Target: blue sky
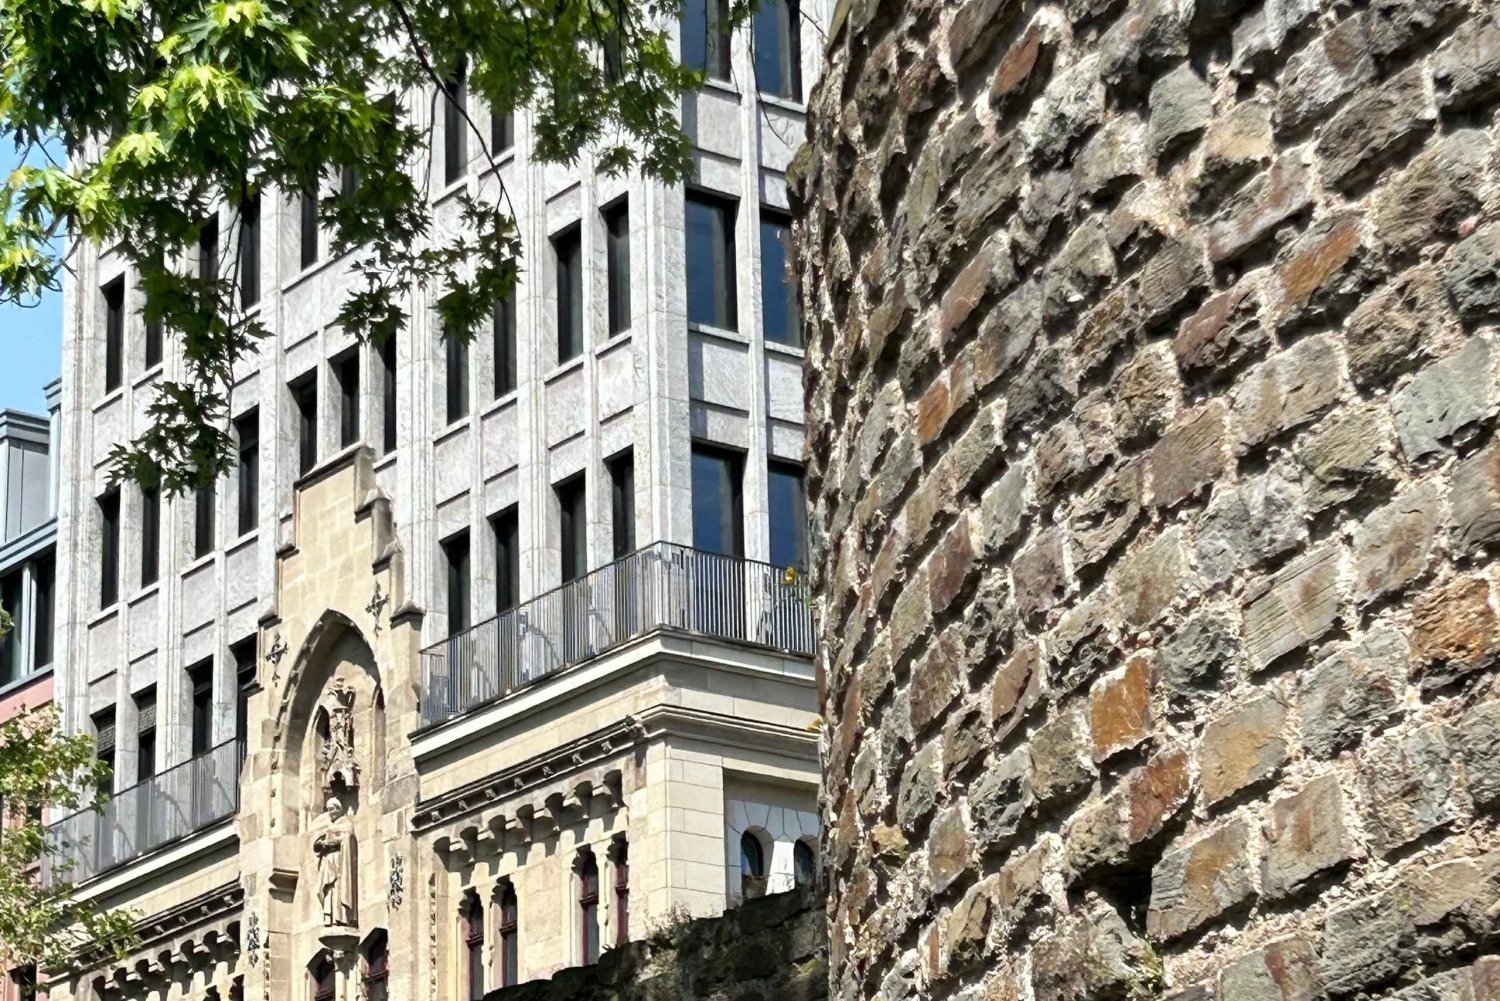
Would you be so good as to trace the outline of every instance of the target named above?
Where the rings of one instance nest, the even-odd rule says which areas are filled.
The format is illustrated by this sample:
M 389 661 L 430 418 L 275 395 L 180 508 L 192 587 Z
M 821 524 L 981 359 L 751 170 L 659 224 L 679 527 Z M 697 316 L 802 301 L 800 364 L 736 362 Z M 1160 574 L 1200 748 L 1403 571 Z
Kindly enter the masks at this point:
M 61 356 L 62 303 L 60 292 L 48 293 L 34 308 L 0 303 L 0 408 L 13 408 L 43 413 L 45 405 L 42 387 L 60 374 Z M 20 162 L 20 156 L 6 141 L 0 141 L 0 178 L 7 176 Z

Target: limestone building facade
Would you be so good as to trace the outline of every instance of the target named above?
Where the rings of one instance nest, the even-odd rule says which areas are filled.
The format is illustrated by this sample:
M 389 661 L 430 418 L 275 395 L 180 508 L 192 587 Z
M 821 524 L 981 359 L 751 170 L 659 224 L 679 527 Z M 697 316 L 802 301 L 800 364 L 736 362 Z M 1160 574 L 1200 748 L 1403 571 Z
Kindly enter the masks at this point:
M 70 727 L 115 736 L 100 747 L 113 763 L 115 796 L 104 813 L 56 820 L 57 857 L 83 895 L 139 913 L 142 946 L 122 964 L 93 958 L 53 980 L 53 998 L 463 998 L 582 963 L 678 914 L 715 914 L 739 898 L 810 879 L 818 830 L 813 635 L 802 565 L 800 344 L 785 273 L 785 169 L 802 126 L 801 81 L 814 78 L 820 10 L 781 4 L 782 21 L 741 31 L 682 110 L 699 169 L 688 191 L 632 176 L 613 180 L 531 160 L 524 110 L 502 120 L 468 108 L 492 141 L 526 247 L 519 291 L 466 352 L 445 346 L 420 295 L 408 329 L 380 351 L 332 323 L 350 274 L 294 199 L 266 192 L 253 218 L 223 212 L 190 267 L 252 247 L 260 316 L 274 335 L 236 371 L 231 403 L 238 469 L 212 491 L 177 499 L 106 481 L 108 447 L 141 432 L 153 387 L 181 363 L 142 322 L 133 279 L 108 248 L 82 248 L 67 286 L 59 527 L 59 699 Z M 459 191 L 496 183 L 473 138 L 449 143 L 439 101 L 432 199 L 441 224 Z M 692 9 L 679 30 L 688 59 L 705 49 Z M 427 115 L 430 94 L 412 95 L 410 109 Z
M 808 468 L 829 730 L 825 809 L 833 998 L 1211 999 L 1485 998 L 1495 990 L 1497 905 L 1500 534 L 1500 175 L 1496 175 L 1500 40 L 1494 5 L 1457 0 L 948 3 L 841 3 L 792 186 L 805 213 L 796 234 L 809 330 Z

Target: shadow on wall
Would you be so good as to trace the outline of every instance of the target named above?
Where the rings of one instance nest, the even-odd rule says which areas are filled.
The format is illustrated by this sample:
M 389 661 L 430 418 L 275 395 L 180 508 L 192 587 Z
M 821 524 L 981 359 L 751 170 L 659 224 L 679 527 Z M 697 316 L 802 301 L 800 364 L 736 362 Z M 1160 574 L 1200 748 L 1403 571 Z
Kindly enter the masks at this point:
M 566 969 L 550 978 L 488 992 L 485 1001 L 656 1001 L 716 997 L 762 997 L 785 1001 L 818 1001 L 828 996 L 825 912 L 813 888 L 804 888 L 753 900 L 718 917 L 673 921 L 653 931 L 644 939 L 604 953 L 596 965 Z

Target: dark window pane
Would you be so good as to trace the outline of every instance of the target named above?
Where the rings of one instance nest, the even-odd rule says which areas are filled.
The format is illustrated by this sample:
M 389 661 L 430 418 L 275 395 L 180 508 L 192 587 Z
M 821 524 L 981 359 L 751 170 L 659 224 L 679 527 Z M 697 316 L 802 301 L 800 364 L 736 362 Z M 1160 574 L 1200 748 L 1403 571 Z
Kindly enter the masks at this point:
M 469 344 L 459 333 L 445 330 L 443 336 L 446 364 L 445 388 L 446 392 L 446 421 L 451 423 L 467 416 L 469 411 Z
M 319 251 L 318 195 L 316 191 L 303 191 L 300 196 L 300 266 L 304 269 L 309 268 L 319 260 Z
M 450 635 L 455 635 L 470 627 L 470 548 L 468 531 L 464 531 L 443 542 L 442 547 L 447 571 L 448 629 Z
M 205 660 L 187 668 L 188 686 L 191 696 L 191 754 L 195 756 L 205 753 L 212 745 L 213 677 L 213 660 Z
M 99 791 L 108 792 L 113 786 L 113 776 L 116 759 L 116 716 L 113 707 L 95 713 L 91 717 L 96 743 L 96 759 L 105 766 L 105 774 L 100 778 Z
M 382 453 L 386 454 L 396 449 L 397 439 L 397 401 L 396 342 L 395 335 L 391 335 L 380 345 L 379 352 L 382 369 Z
M 593 853 L 586 851 L 579 858 L 580 951 L 584 965 L 597 962 L 599 954 L 599 922 L 598 917 L 599 877 L 597 861 Z
M 513 146 L 515 141 L 514 118 L 512 113 L 492 113 L 491 120 L 491 153 L 497 155 L 508 150 Z
M 51 665 L 53 658 L 53 632 L 55 593 L 55 560 L 50 556 L 37 561 L 34 567 L 34 614 L 33 665 L 36 670 Z
M 105 286 L 102 291 L 105 309 L 105 391 L 112 391 L 121 385 L 123 376 L 122 371 L 124 328 L 124 278 L 117 278 Z
M 146 316 L 144 322 L 144 341 L 143 362 L 144 368 L 149 369 L 161 363 L 163 347 L 163 327 L 160 319 L 152 316 Z
M 802 470 L 798 466 L 782 463 L 771 463 L 769 469 L 770 561 L 774 566 L 807 569 L 807 520 Z
M 335 373 L 340 393 L 339 407 L 340 427 L 340 447 L 348 447 L 360 438 L 359 355 L 357 349 L 335 362 Z
M 742 464 L 740 457 L 733 453 L 706 447 L 694 447 L 692 459 L 692 496 L 694 547 L 709 552 L 738 557 L 743 555 Z
M 236 668 L 236 706 L 235 737 L 241 740 L 247 739 L 248 733 L 248 703 L 250 695 L 256 686 L 256 638 L 252 635 L 230 646 L 230 653 Z
M 615 945 L 622 945 L 629 941 L 629 867 L 628 844 L 624 837 L 620 836 L 614 840 L 612 848 L 612 857 L 615 872 L 614 891 Z
M 496 613 L 502 612 L 515 607 L 519 602 L 519 522 L 517 509 L 513 507 L 494 516 L 491 522 L 496 544 Z
M 733 330 L 737 329 L 733 235 L 735 205 L 724 200 L 701 195 L 689 195 L 686 201 L 686 273 L 688 322 Z
M 260 297 L 260 198 L 257 194 L 247 199 L 242 205 L 240 211 L 240 225 L 238 250 L 239 262 L 240 299 L 242 308 L 248 308 L 258 302 Z
M 99 498 L 97 502 L 100 515 L 101 533 L 100 568 L 100 607 L 104 608 L 114 604 L 118 599 L 119 579 L 119 495 L 117 490 L 112 490 Z
M 557 295 L 558 362 L 565 362 L 581 354 L 583 349 L 583 268 L 580 231 L 575 227 L 553 239 L 556 261 Z
M 215 522 L 216 492 L 214 483 L 197 488 L 195 492 L 195 557 L 204 557 L 215 549 Z
M 816 857 L 812 848 L 806 841 L 798 840 L 794 846 L 794 881 L 797 886 L 811 886 L 815 880 L 816 870 Z
M 444 85 L 444 170 L 445 182 L 452 184 L 467 171 L 467 123 L 464 112 L 467 96 L 464 71 L 461 67 L 454 79 Z
M 252 410 L 234 422 L 237 441 L 237 472 L 238 506 L 237 525 L 238 533 L 242 535 L 255 529 L 259 519 L 258 497 L 259 475 L 259 441 L 258 410 Z
M 342 166 L 339 173 L 339 194 L 341 199 L 347 200 L 351 198 L 357 193 L 360 182 L 359 171 L 353 166 Z
M 0 640 L 0 684 L 7 684 L 20 678 L 25 672 L 22 667 L 21 646 L 25 577 L 20 569 L 0 579 L 0 607 L 12 618 L 12 627 Z
M 731 74 L 730 45 L 728 0 L 686 0 L 683 9 L 681 32 L 682 36 L 682 60 L 685 66 L 703 71 L 711 78 L 729 81 Z
M 468 983 L 468 1001 L 481 1001 L 485 992 L 484 961 L 484 918 L 483 907 L 476 895 L 471 893 L 464 910 L 464 927 L 465 961 Z
M 560 485 L 556 488 L 560 514 L 561 564 L 562 581 L 566 583 L 584 575 L 587 571 L 587 536 L 585 482 L 581 476 Z
M 501 973 L 502 977 L 502 986 L 511 986 L 519 983 L 518 940 L 518 903 L 514 885 L 507 881 L 503 884 L 500 896 L 500 907 L 499 930 L 502 953 Z
M 297 417 L 297 435 L 299 450 L 299 474 L 305 474 L 316 465 L 318 448 L 317 435 L 317 399 L 316 370 L 293 383 L 290 388 L 293 403 Z
M 763 210 L 761 217 L 761 280 L 763 307 L 763 327 L 765 339 L 800 348 L 802 343 L 799 308 L 790 272 L 790 223 L 783 217 Z
M 795 0 L 763 0 L 756 9 L 753 26 L 754 67 L 758 91 L 797 101 L 801 101 L 800 38 L 798 7 Z
M 517 384 L 517 339 L 515 301 L 514 296 L 507 296 L 495 302 L 492 319 L 494 374 L 494 393 L 497 398 L 514 391 Z
M 632 453 L 628 452 L 610 461 L 612 530 L 612 555 L 616 560 L 635 550 L 635 495 Z
M 155 582 L 159 576 L 160 522 L 160 493 L 158 487 L 142 488 L 141 497 L 141 550 L 140 583 L 143 587 Z
M 217 217 L 210 217 L 202 223 L 199 232 L 197 254 L 198 279 L 202 284 L 201 290 L 205 311 L 213 311 L 217 304 L 217 283 L 219 267 L 219 238 Z
M 629 240 L 630 230 L 627 204 L 622 201 L 605 212 L 607 248 L 608 312 L 609 334 L 613 336 L 629 329 L 631 323 L 630 250 Z
M 141 781 L 156 775 L 156 695 L 154 686 L 135 696 L 137 719 L 137 781 Z M 141 816 L 137 818 L 144 822 L 146 818 Z

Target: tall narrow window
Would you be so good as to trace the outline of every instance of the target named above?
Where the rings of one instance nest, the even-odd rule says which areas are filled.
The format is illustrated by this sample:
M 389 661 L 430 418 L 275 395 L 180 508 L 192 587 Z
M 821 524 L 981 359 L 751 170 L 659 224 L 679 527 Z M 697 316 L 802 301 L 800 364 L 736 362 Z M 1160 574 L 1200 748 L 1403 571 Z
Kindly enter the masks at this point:
M 214 311 L 217 306 L 217 284 L 219 265 L 219 234 L 217 216 L 209 216 L 200 226 L 197 245 L 197 267 L 205 311 Z
M 501 951 L 501 986 L 512 986 L 519 983 L 518 926 L 518 901 L 514 886 L 508 879 L 502 885 L 500 892 L 499 934 Z
M 761 92 L 796 101 L 802 99 L 800 29 L 797 0 L 761 0 L 756 9 L 753 26 L 754 64 L 757 89 Z
M 770 462 L 769 471 L 770 562 L 777 567 L 793 567 L 804 571 L 808 564 L 807 537 L 807 518 L 802 469 L 796 465 L 780 462 Z
M 236 669 L 236 715 L 235 736 L 242 741 L 248 738 L 248 701 L 256 686 L 256 637 L 252 635 L 230 646 L 230 653 Z
M 575 226 L 552 239 L 556 261 L 558 349 L 558 362 L 563 363 L 581 354 L 583 349 L 583 269 L 580 228 Z
M 556 487 L 560 516 L 561 563 L 561 576 L 564 583 L 574 580 L 584 575 L 587 570 L 587 530 L 585 512 L 585 480 L 581 475 Z
M 731 201 L 699 193 L 690 193 L 685 201 L 687 309 L 689 322 L 732 330 L 737 329 L 735 275 L 734 234 L 735 205 Z
M 116 714 L 112 707 L 95 713 L 91 718 L 96 742 L 96 758 L 103 767 L 104 774 L 100 776 L 99 790 L 106 793 L 113 788 L 113 779 L 116 763 Z
M 630 227 L 627 202 L 623 199 L 604 211 L 607 247 L 608 312 L 609 335 L 613 336 L 629 329 L 631 321 Z
M 111 281 L 102 290 L 105 308 L 105 391 L 112 391 L 120 386 L 123 378 L 122 359 L 124 332 L 124 281 L 122 276 Z
M 388 1001 L 389 960 L 389 951 L 387 934 L 379 931 L 372 939 L 366 951 L 363 978 L 363 1001 Z
M 628 842 L 621 836 L 615 838 L 612 844 L 612 860 L 614 868 L 614 907 L 613 912 L 615 945 L 623 945 L 629 941 L 629 869 Z
M 145 312 L 144 325 L 143 368 L 148 370 L 160 364 L 163 356 L 163 327 L 161 319 L 149 312 Z
M 687 67 L 703 71 L 708 77 L 727 81 L 731 78 L 729 15 L 729 0 L 686 0 L 683 7 L 681 30 L 682 34 L 682 61 Z
M 763 846 L 755 834 L 748 831 L 742 834 L 740 846 L 741 852 L 741 891 L 744 898 L 758 897 L 763 893 L 767 876 Z
M 20 624 L 23 618 L 25 579 L 24 572 L 18 569 L 0 579 L 0 605 L 12 618 L 14 625 L 0 640 L 0 684 L 7 684 L 20 678 L 23 674 Z
M 239 240 L 238 244 L 240 297 L 241 307 L 247 309 L 257 303 L 260 297 L 260 255 L 261 251 L 260 226 L 260 198 L 257 193 L 245 199 L 240 208 Z
M 463 929 L 468 1001 L 482 1001 L 485 991 L 484 960 L 483 954 L 484 938 L 484 914 L 482 905 L 477 895 L 470 891 L 465 898 L 463 917 Z
M 353 166 L 345 165 L 340 168 L 339 175 L 339 197 L 346 201 L 354 197 L 358 191 L 360 183 L 359 171 Z
M 491 117 L 491 153 L 496 156 L 512 148 L 515 141 L 514 116 L 509 112 L 500 113 L 492 110 Z
M 336 994 L 336 975 L 334 966 L 330 958 L 325 955 L 318 959 L 311 972 L 312 1001 L 334 1001 Z
M 154 685 L 135 697 L 137 716 L 137 781 L 142 781 L 156 775 L 156 691 Z
M 586 849 L 579 853 L 578 861 L 580 928 L 580 952 L 582 963 L 587 966 L 598 961 L 600 947 L 598 905 L 599 899 L 599 872 L 596 858 L 593 852 Z
M 495 515 L 490 521 L 495 539 L 496 565 L 496 614 L 515 607 L 519 602 L 519 532 L 517 508 L 513 506 Z
M 803 840 L 798 840 L 794 846 L 793 858 L 794 878 L 795 885 L 801 887 L 813 885 L 816 875 L 816 858 L 813 849 L 809 843 Z
M 794 347 L 802 347 L 800 311 L 790 269 L 790 222 L 786 217 L 767 209 L 761 209 L 761 281 L 764 335 L 766 339 Z
M 197 756 L 207 752 L 211 746 L 213 699 L 213 662 L 210 658 L 187 668 L 188 687 L 191 693 L 191 755 Z
M 55 593 L 55 559 L 50 556 L 38 560 L 34 566 L 34 609 L 33 668 L 39 670 L 51 664 L 53 660 L 53 632 Z
M 694 547 L 708 552 L 737 557 L 743 556 L 743 519 L 742 460 L 738 454 L 706 446 L 695 446 L 692 455 L 692 503 Z
M 466 173 L 468 163 L 466 107 L 467 97 L 465 70 L 461 66 L 445 85 L 444 112 L 444 180 L 451 185 Z
M 299 474 L 305 474 L 316 465 L 318 452 L 317 433 L 317 398 L 316 369 L 297 380 L 289 387 L 297 419 L 297 431 L 299 466 Z
M 10 975 L 11 979 L 16 985 L 16 995 L 17 1001 L 36 1001 L 37 995 L 37 973 L 36 966 L 32 964 L 13 970 Z
M 513 392 L 517 385 L 517 337 L 515 299 L 513 294 L 497 300 L 494 305 L 492 322 L 494 370 L 493 374 L 494 394 L 496 398 Z
M 388 454 L 396 449 L 397 439 L 397 402 L 396 343 L 395 335 L 391 333 L 379 347 L 379 355 L 381 363 L 382 389 L 382 454 Z
M 119 595 L 119 534 L 120 530 L 119 515 L 119 494 L 117 489 L 112 489 L 97 499 L 101 527 L 100 548 L 100 607 L 104 608 L 115 604 Z
M 259 484 L 259 430 L 258 409 L 253 409 L 234 422 L 237 450 L 237 531 L 240 536 L 255 530 L 259 520 L 258 488 Z
M 141 546 L 140 585 L 144 587 L 156 582 L 159 576 L 160 524 L 160 495 L 159 486 L 142 487 L 141 494 Z
M 617 560 L 636 549 L 635 534 L 635 494 L 633 470 L 633 455 L 629 450 L 609 460 L 608 466 L 611 482 L 612 557 Z
M 319 228 L 318 191 L 314 190 L 301 192 L 299 209 L 300 223 L 300 265 L 303 270 L 315 265 L 319 258 Z
M 447 570 L 448 630 L 450 635 L 457 635 L 470 627 L 470 545 L 469 534 L 465 529 L 441 543 Z
M 208 484 L 198 487 L 195 491 L 194 544 L 195 558 L 201 558 L 212 552 L 216 544 L 215 533 L 216 509 L 216 485 L 211 480 Z
M 347 448 L 360 438 L 359 387 L 359 369 L 360 357 L 357 348 L 336 361 L 334 367 L 339 394 L 340 447 Z
M 446 421 L 451 424 L 467 416 L 469 408 L 469 346 L 467 340 L 459 333 L 445 328 L 442 334 L 446 360 Z

